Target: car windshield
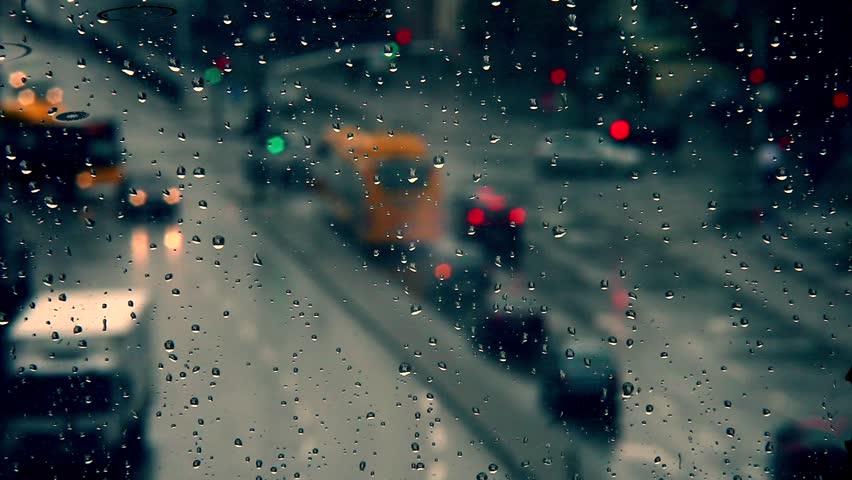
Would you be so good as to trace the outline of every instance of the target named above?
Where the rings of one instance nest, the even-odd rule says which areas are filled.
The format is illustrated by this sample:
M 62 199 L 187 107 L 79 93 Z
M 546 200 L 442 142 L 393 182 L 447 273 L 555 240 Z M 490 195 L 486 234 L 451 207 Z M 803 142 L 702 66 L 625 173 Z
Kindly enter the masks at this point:
M 776 0 L 125 0 L 6 0 L 0 23 L 0 479 L 239 479 L 576 480 L 581 479 L 846 480 L 852 411 L 852 201 L 852 129 L 848 99 L 852 93 L 851 2 Z

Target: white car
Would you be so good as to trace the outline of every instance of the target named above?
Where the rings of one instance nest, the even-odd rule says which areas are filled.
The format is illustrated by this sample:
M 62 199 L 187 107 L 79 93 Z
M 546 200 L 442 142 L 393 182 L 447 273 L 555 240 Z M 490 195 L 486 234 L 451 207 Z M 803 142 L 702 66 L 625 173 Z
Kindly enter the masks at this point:
M 628 172 L 639 168 L 642 160 L 641 151 L 634 146 L 618 144 L 612 139 L 592 130 L 559 130 L 545 133 L 535 146 L 534 156 L 538 170 L 543 174 L 568 171 L 580 175 L 599 176 L 608 174 Z
M 38 462 L 58 457 L 76 461 L 111 461 L 114 469 L 123 468 L 126 462 L 144 461 L 144 428 L 152 398 L 153 372 L 155 368 L 150 349 L 150 323 L 147 292 L 124 289 L 86 289 L 36 295 L 33 308 L 27 308 L 12 322 L 4 350 L 12 353 L 3 359 L 3 405 L 1 451 L 8 464 Z M 36 451 L 37 457 L 29 458 Z

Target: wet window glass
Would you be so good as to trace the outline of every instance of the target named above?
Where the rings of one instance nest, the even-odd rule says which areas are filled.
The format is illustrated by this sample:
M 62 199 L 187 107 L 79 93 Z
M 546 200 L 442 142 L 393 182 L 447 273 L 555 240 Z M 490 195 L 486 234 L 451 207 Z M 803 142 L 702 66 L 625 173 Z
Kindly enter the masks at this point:
M 446 480 L 664 478 L 774 480 L 851 478 L 852 332 L 850 321 L 852 126 L 849 115 L 852 63 L 847 32 L 852 8 L 844 2 L 644 0 L 5 0 L 0 13 L 0 479 L 359 478 Z

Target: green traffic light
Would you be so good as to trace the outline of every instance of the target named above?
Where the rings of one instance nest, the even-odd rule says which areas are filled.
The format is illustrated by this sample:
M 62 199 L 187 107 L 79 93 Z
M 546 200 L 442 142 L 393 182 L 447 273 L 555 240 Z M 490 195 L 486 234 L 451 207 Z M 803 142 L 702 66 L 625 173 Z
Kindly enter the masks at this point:
M 385 44 L 384 52 L 383 53 L 384 57 L 388 59 L 392 59 L 398 56 L 400 49 L 400 47 L 398 43 L 392 41 Z
M 217 68 L 213 67 L 206 70 L 203 75 L 205 82 L 211 85 L 216 85 L 222 81 L 223 73 Z
M 286 141 L 280 136 L 275 136 L 268 139 L 266 146 L 267 150 L 272 154 L 277 154 L 281 153 L 285 150 L 286 146 Z

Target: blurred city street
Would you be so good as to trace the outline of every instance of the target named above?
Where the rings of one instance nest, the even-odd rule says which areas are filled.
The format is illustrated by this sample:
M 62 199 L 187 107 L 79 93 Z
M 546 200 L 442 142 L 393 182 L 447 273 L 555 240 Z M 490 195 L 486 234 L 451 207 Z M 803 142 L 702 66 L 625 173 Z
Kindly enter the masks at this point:
M 10 232 L 31 254 L 28 277 L 34 291 L 56 296 L 76 288 L 149 290 L 152 298 L 153 399 L 146 422 L 148 458 L 136 475 L 147 480 L 187 477 L 237 478 L 644 479 L 650 478 L 771 479 L 773 433 L 783 425 L 806 417 L 849 418 L 852 386 L 842 379 L 852 364 L 852 309 L 849 302 L 852 235 L 847 197 L 807 197 L 804 179 L 759 216 L 730 223 L 722 212 L 756 197 L 731 163 L 750 161 L 755 153 L 702 105 L 675 119 L 681 131 L 675 148 L 644 145 L 641 166 L 611 175 L 574 175 L 543 164 L 536 151 L 550 131 L 588 130 L 608 139 L 612 122 L 624 114 L 606 98 L 581 99 L 577 91 L 549 97 L 552 105 L 525 83 L 498 82 L 468 55 L 423 41 L 396 65 L 366 77 L 345 64 L 354 53 L 328 51 L 327 62 L 294 70 L 292 57 L 242 63 L 217 83 L 194 88 L 205 64 L 157 72 L 183 90 L 177 99 L 138 77 L 168 62 L 151 54 L 149 66 L 134 65 L 73 42 L 116 23 L 93 24 L 84 35 L 42 22 L 39 30 L 13 17 L 0 20 L 3 45 L 24 42 L 33 50 L 18 66 L 37 76 L 49 69 L 69 109 L 118 122 L 123 165 L 129 177 L 165 179 L 181 191 L 175 220 L 133 222 L 116 212 L 110 195 L 90 201 L 85 209 L 68 204 L 49 205 L 40 194 L 3 198 L 0 207 Z M 273 129 L 285 133 L 286 156 L 310 165 L 328 129 L 418 134 L 428 147 L 422 163 L 440 178 L 443 207 L 490 187 L 524 210 L 523 263 L 509 267 L 506 257 L 486 256 L 488 268 L 522 273 L 525 306 L 542 313 L 548 333 L 535 358 L 554 353 L 570 362 L 592 362 L 564 345 L 592 343 L 615 360 L 619 388 L 603 393 L 616 399 L 618 433 L 613 436 L 586 422 L 557 418 L 541 404 L 547 390 L 539 363 L 494 358 L 473 341 L 463 313 L 437 307 L 399 278 L 400 261 L 376 262 L 369 249 L 330 224 L 319 189 L 271 187 L 263 197 L 245 173 L 245 162 L 268 155 L 253 125 L 248 81 L 261 91 Z M 80 478 L 125 478 L 117 472 Z M 124 48 L 140 53 L 130 38 Z

